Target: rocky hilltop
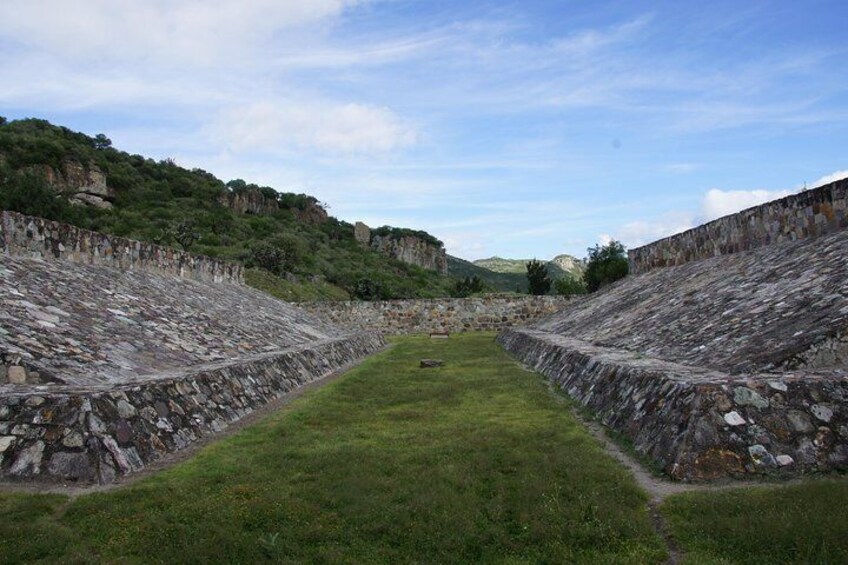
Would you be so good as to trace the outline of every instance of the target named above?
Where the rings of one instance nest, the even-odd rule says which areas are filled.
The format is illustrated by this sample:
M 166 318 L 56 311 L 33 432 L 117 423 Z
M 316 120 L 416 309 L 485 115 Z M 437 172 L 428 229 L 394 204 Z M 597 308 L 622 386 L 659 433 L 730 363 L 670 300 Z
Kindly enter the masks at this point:
M 472 261 L 474 265 L 499 273 L 508 273 L 525 275 L 526 271 L 526 265 L 531 259 L 508 259 L 495 256 L 490 258 Z M 569 274 L 573 276 L 580 277 L 585 267 L 583 261 L 570 255 L 562 254 L 547 262 L 548 272 L 552 278 L 560 278 Z
M 354 234 L 356 239 L 361 245 L 408 264 L 415 265 L 429 270 L 433 270 L 445 275 L 448 274 L 448 264 L 446 251 L 441 241 L 424 232 L 386 226 L 373 230 L 361 222 L 357 222 L 354 227 Z

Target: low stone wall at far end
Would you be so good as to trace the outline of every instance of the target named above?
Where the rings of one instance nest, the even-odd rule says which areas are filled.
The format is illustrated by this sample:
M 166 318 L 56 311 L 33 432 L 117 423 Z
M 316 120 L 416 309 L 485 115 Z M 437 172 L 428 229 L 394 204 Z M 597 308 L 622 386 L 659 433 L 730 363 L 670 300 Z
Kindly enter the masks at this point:
M 559 310 L 575 298 L 559 296 L 516 296 L 488 295 L 483 297 L 461 298 L 393 300 L 385 301 L 354 301 L 338 302 L 324 301 L 299 304 L 305 310 L 338 325 L 395 335 L 436 332 L 499 331 L 512 327 L 523 326 Z

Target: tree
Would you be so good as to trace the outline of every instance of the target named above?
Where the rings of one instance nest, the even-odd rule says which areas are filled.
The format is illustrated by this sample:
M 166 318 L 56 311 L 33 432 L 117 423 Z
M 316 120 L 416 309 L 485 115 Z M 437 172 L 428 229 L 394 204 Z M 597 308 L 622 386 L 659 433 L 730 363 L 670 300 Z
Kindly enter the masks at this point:
M 594 292 L 603 287 L 626 276 L 629 270 L 629 265 L 624 247 L 620 242 L 613 240 L 603 246 L 597 244 L 593 247 L 587 249 L 589 255 L 586 269 L 584 273 L 584 282 L 589 292 Z
M 178 223 L 173 230 L 173 236 L 177 243 L 182 247 L 183 251 L 189 251 L 193 244 L 201 239 L 201 234 L 195 230 L 194 221 L 185 219 Z
M 526 275 L 528 280 L 529 292 L 534 295 L 544 295 L 550 290 L 552 282 L 548 274 L 546 263 L 533 259 L 526 264 Z
M 7 118 L 3 116 L 0 116 L 0 126 L 6 125 L 7 123 Z
M 94 145 L 95 149 L 99 149 L 100 150 L 108 148 L 112 146 L 112 141 L 104 134 L 100 133 L 95 136 L 94 141 Z
M 554 283 L 554 287 L 556 294 L 566 296 L 585 294 L 587 291 L 585 283 L 582 279 L 572 276 L 567 276 L 557 279 Z
M 484 285 L 481 279 L 476 275 L 470 277 L 466 277 L 462 279 L 458 279 L 454 285 L 453 292 L 454 297 L 464 298 L 476 293 L 482 292 L 484 289 Z

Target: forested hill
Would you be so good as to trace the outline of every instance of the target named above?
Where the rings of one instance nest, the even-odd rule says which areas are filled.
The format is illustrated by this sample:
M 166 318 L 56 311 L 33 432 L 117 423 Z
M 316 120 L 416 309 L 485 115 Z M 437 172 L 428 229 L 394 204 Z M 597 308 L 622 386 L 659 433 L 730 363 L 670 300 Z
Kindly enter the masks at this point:
M 281 192 L 237 179 L 226 183 L 202 169 L 187 170 L 170 160 L 157 161 L 115 149 L 105 134 L 92 137 L 35 118 L 8 122 L 0 117 L 0 208 L 48 218 L 94 230 L 182 248 L 198 253 L 246 263 L 248 283 L 290 300 L 359 298 L 372 299 L 449 296 L 456 281 L 438 273 L 394 260 L 355 241 L 354 226 L 326 214 L 326 207 L 308 195 Z

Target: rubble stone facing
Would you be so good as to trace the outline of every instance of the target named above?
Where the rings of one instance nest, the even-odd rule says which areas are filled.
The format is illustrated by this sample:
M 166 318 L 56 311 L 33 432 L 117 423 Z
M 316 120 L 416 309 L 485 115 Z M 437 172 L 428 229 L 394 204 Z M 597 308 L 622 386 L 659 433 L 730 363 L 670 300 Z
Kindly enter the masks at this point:
M 379 301 L 313 302 L 300 304 L 304 309 L 333 323 L 343 326 L 381 332 L 390 335 L 398 335 L 447 331 L 453 333 L 471 331 L 499 331 L 509 327 L 525 325 L 558 311 L 575 298 L 555 296 L 501 296 L 493 295 L 473 298 L 421 299 Z
M 41 381 L 57 381 L 78 385 L 126 382 L 165 370 L 234 358 L 242 358 L 342 335 L 338 327 L 322 321 L 298 308 L 249 287 L 200 281 L 137 270 L 120 271 L 108 266 L 79 264 L 65 261 L 50 261 L 0 255 L 0 356 L 6 366 L 20 365 L 38 374 Z
M 629 251 L 630 274 L 639 274 L 647 272 L 655 268 L 673 266 L 717 256 L 741 252 L 772 244 L 816 237 L 845 229 L 848 225 L 848 178 L 751 208 L 716 220 L 687 231 Z
M 779 472 L 800 473 L 848 468 L 848 379 L 844 372 L 731 375 L 718 371 L 668 362 L 624 350 L 601 347 L 563 336 L 532 329 L 510 329 L 499 335 L 498 342 L 529 367 L 543 374 L 588 409 L 604 424 L 628 438 L 637 452 L 653 460 L 669 475 L 679 480 L 698 481 L 733 476 Z
M 0 395 L 0 474 L 9 479 L 32 479 L 105 484 L 114 481 L 116 477 L 137 471 L 168 453 L 182 449 L 202 437 L 220 431 L 254 410 L 304 384 L 344 368 L 352 362 L 378 351 L 386 342 L 377 334 L 361 333 L 234 361 L 207 365 L 161 374 L 145 383 L 95 387 L 78 387 L 51 385 Z
M 781 243 L 630 276 L 578 302 L 566 305 L 561 312 L 538 324 L 538 329 L 605 346 L 625 349 L 692 366 L 708 367 L 731 373 L 803 368 L 810 369 L 844 366 L 848 363 L 848 338 L 843 337 L 848 327 L 848 230 L 815 238 Z
M 232 283 L 238 284 L 243 282 L 243 270 L 241 265 L 230 263 L 169 248 L 116 236 L 103 234 L 60 223 L 3 210 L 0 214 L 0 252 L 15 256 L 68 261 L 76 263 L 107 266 L 125 270 L 138 270 L 161 275 L 173 275 L 200 281 Z

